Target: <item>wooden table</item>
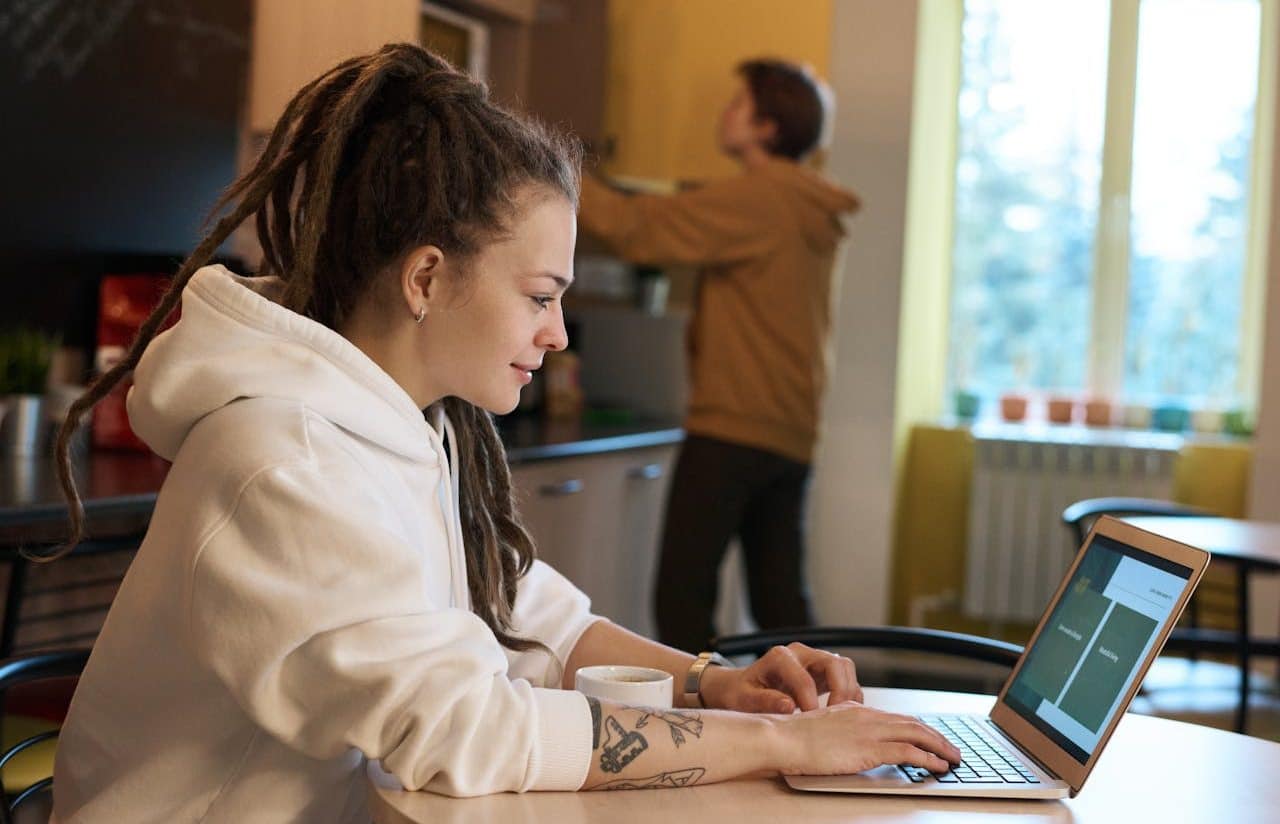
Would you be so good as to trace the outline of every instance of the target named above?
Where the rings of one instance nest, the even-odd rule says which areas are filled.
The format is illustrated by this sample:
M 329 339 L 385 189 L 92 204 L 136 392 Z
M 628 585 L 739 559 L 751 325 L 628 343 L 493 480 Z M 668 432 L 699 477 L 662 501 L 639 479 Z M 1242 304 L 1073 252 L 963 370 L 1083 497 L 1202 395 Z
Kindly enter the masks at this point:
M 510 793 L 467 799 L 403 791 L 376 768 L 371 769 L 371 811 L 377 824 L 444 823 L 454 824 L 505 821 L 581 824 L 600 821 L 732 821 L 736 824 L 792 822 L 1002 822 L 1071 822 L 1075 824 L 1127 822 L 1203 822 L 1240 824 L 1276 822 L 1280 804 L 1280 744 L 1166 719 L 1128 714 L 1122 721 L 1078 798 L 1061 801 L 954 800 L 803 793 L 790 790 L 780 779 L 743 780 L 690 788 L 570 793 Z M 902 712 L 987 712 L 993 696 L 870 687 L 866 692 L 867 704 Z
M 1280 657 L 1280 638 L 1257 638 L 1250 633 L 1249 577 L 1255 573 L 1280 573 L 1280 523 L 1208 517 L 1179 517 L 1135 516 L 1122 519 L 1138 527 L 1211 552 L 1215 563 L 1227 562 L 1236 569 L 1237 611 L 1237 627 L 1231 638 L 1223 639 L 1220 630 L 1179 629 L 1168 647 L 1179 649 L 1198 645 L 1206 649 L 1234 651 L 1240 666 L 1239 697 L 1235 721 L 1235 731 L 1246 732 L 1251 658 L 1258 655 Z

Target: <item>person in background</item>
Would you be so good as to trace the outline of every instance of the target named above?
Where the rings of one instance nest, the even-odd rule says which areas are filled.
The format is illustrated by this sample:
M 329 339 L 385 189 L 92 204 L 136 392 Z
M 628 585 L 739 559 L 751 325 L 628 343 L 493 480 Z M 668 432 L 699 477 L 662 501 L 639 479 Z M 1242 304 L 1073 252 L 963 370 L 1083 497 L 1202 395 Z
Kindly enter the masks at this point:
M 290 101 L 255 167 L 228 189 L 217 225 L 184 264 L 120 364 L 100 377 L 72 407 L 58 443 L 59 470 L 73 518 L 68 550 L 80 539 L 83 514 L 68 463 L 68 443 L 79 418 L 133 369 L 129 414 L 136 432 L 171 465 L 144 541 L 126 574 L 77 688 L 56 752 L 54 802 L 58 822 L 367 822 L 366 763 L 375 760 L 407 788 L 465 796 L 496 792 L 689 785 L 751 774 L 853 772 L 884 763 L 913 763 L 941 771 L 959 753 L 920 721 L 863 707 L 852 661 L 798 645 L 776 648 L 748 668 L 701 667 L 689 700 L 679 691 L 669 720 L 689 732 L 678 740 L 644 710 L 587 697 L 570 689 L 577 667 L 608 663 L 661 667 L 681 682 L 699 661 L 594 616 L 583 593 L 541 561 L 513 506 L 508 465 L 490 415 L 510 412 L 546 353 L 567 345 L 560 299 L 571 282 L 580 153 L 575 145 L 491 103 L 484 88 L 420 46 L 396 44 L 342 63 L 306 86 Z M 258 278 L 203 264 L 240 222 L 254 217 L 265 260 Z M 181 317 L 171 329 L 155 333 L 181 300 Z
M 830 117 L 829 91 L 804 68 L 783 61 L 759 59 L 740 64 L 736 91 L 719 118 L 720 149 L 741 166 L 741 174 L 672 195 L 625 195 L 588 176 L 583 180 L 579 221 L 582 229 L 598 237 L 622 257 L 638 263 L 697 265 L 700 273 L 688 342 L 690 393 L 683 443 L 670 488 L 655 595 L 655 614 L 662 642 L 690 651 L 701 650 L 712 636 L 719 567 L 732 536 L 741 539 L 753 618 L 763 629 L 809 625 L 814 620 L 804 576 L 804 514 L 822 398 L 828 375 L 834 267 L 843 231 L 841 219 L 858 209 L 858 199 L 801 164 L 819 147 Z

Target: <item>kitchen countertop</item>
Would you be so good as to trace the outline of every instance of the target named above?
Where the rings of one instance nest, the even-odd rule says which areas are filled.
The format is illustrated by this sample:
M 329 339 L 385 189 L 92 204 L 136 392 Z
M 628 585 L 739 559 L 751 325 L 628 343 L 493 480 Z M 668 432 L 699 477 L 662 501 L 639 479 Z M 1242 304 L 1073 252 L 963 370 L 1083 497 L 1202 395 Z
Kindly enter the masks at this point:
M 77 461 L 76 471 L 90 532 L 94 537 L 111 537 L 144 531 L 169 464 L 154 455 L 120 451 L 94 451 Z M 679 443 L 684 437 L 678 423 L 670 420 L 640 420 L 626 424 L 595 424 L 578 421 L 545 421 L 535 418 L 499 418 L 499 430 L 512 464 Z M 46 455 L 32 456 L 0 456 L 0 547 L 59 540 L 65 532 L 66 513 L 52 458 Z
M 507 449 L 508 459 L 511 465 L 542 460 L 602 453 L 630 449 L 680 443 L 685 435 L 678 422 L 642 419 L 628 424 L 595 424 L 578 420 L 562 421 L 547 421 L 537 418 L 499 419 L 499 432 Z

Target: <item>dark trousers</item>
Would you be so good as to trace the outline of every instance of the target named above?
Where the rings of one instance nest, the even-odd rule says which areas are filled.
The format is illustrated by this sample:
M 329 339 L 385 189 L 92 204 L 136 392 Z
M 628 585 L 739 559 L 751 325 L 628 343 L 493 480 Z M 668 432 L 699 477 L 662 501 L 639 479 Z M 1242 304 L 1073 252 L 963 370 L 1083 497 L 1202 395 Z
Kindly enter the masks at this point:
M 714 633 L 713 618 L 717 595 L 718 569 L 732 536 L 739 536 L 747 575 L 750 608 L 756 622 L 762 629 L 812 625 L 812 614 L 803 572 L 804 507 L 811 467 L 769 452 L 690 434 L 681 447 L 669 495 L 655 595 L 656 621 L 661 642 L 694 653 L 704 650 Z

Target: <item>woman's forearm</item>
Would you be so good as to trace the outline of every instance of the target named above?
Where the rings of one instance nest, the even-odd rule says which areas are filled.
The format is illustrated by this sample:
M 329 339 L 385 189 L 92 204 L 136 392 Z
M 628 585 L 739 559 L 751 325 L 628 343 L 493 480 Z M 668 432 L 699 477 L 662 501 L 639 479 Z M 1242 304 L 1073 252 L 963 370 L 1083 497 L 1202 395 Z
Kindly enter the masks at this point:
M 688 786 L 753 775 L 776 774 L 782 759 L 780 749 L 783 741 L 774 718 L 768 716 L 710 710 L 679 710 L 632 707 L 588 697 L 593 719 L 593 745 L 590 769 L 583 789 L 627 789 Z
M 777 774 L 852 774 L 883 764 L 911 764 L 940 772 L 959 761 L 959 752 L 945 738 L 915 718 L 881 712 L 850 700 L 861 695 L 848 660 L 806 649 L 775 648 L 750 667 L 740 670 L 712 667 L 704 672 L 701 692 L 708 705 L 752 712 L 695 709 L 682 706 L 681 682 L 693 657 L 601 620 L 589 627 L 572 651 L 564 676 L 564 687 L 571 688 L 578 667 L 602 664 L 642 665 L 664 670 L 674 675 L 674 709 L 629 706 L 588 697 L 593 729 L 591 764 L 583 789 L 620 789 L 687 786 L 749 776 Z M 825 708 L 817 708 L 817 686 L 806 667 L 820 674 L 820 682 L 838 700 Z M 790 680 L 792 694 L 786 697 L 768 685 Z M 790 710 L 797 707 L 808 711 L 793 714 Z

